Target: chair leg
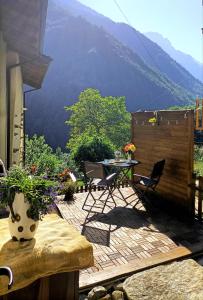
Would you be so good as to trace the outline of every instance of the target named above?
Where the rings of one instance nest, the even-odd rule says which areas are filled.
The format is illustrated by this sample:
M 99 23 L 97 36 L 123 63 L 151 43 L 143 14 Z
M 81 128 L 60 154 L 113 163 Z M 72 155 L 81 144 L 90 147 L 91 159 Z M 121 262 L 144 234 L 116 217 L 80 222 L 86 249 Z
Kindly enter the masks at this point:
M 90 194 L 90 191 L 89 191 L 85 199 L 83 204 L 82 208 L 83 210 L 86 204 L 86 202 Z
M 108 191 L 108 195 L 105 200 L 104 203 L 102 211 L 103 214 L 105 208 L 107 204 L 108 199 L 111 198 L 112 199 L 114 204 L 115 204 L 115 208 L 117 206 L 116 203 L 116 202 L 113 196 L 113 190 L 115 190 L 110 187 L 107 187 L 106 191 L 107 189 Z

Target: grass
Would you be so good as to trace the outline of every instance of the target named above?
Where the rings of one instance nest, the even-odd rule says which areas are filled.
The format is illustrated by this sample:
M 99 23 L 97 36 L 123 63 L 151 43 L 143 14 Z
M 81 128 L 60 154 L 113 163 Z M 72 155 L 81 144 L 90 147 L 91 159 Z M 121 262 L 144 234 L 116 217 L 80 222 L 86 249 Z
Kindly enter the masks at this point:
M 194 161 L 194 170 L 196 174 L 203 176 L 203 161 Z

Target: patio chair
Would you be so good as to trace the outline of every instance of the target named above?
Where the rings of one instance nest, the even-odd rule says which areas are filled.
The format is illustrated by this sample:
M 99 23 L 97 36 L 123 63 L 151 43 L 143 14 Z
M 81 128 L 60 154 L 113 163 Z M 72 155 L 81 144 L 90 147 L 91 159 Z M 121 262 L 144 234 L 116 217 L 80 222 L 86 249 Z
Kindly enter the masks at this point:
M 3 162 L 0 158 L 0 177 L 3 177 L 7 175 L 7 173 Z
M 93 211 L 94 208 L 100 208 L 101 210 L 99 213 L 103 213 L 108 200 L 111 198 L 115 205 L 116 207 L 116 203 L 113 196 L 113 192 L 115 188 L 115 182 L 117 177 L 117 173 L 113 173 L 106 176 L 104 168 L 102 164 L 93 162 L 86 161 L 84 162 L 83 163 L 83 171 L 86 185 L 88 192 L 88 193 L 83 204 L 82 209 L 89 211 L 89 213 L 97 213 L 99 212 L 97 211 Z M 96 190 L 101 190 L 101 194 L 96 199 L 95 194 Z M 88 204 L 88 200 L 92 199 L 91 204 Z M 86 207 L 90 207 L 90 209 L 84 208 Z
M 151 173 L 150 176 L 144 176 L 140 174 L 132 174 L 138 178 L 134 181 L 133 187 L 136 193 L 138 194 L 139 198 L 134 207 L 142 200 L 147 200 L 146 193 L 150 190 L 154 192 L 158 184 L 163 173 L 163 171 L 165 164 L 165 159 L 162 160 L 157 162 L 154 165 Z
M 6 266 L 2 266 L 1 268 L 0 266 L 0 276 L 3 275 L 3 276 L 7 276 L 9 280 L 8 287 L 9 290 L 12 286 L 13 284 L 13 276 L 12 272 L 10 268 Z

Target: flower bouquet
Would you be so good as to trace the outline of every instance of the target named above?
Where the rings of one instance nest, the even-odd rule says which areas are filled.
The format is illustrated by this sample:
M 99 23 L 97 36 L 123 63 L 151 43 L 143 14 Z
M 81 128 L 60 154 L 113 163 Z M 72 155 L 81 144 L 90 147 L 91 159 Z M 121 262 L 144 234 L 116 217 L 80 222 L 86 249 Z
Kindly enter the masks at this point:
M 123 150 L 127 155 L 127 159 L 130 160 L 131 160 L 131 156 L 133 152 L 134 153 L 136 149 L 136 147 L 133 143 L 129 143 L 125 145 L 123 149 Z

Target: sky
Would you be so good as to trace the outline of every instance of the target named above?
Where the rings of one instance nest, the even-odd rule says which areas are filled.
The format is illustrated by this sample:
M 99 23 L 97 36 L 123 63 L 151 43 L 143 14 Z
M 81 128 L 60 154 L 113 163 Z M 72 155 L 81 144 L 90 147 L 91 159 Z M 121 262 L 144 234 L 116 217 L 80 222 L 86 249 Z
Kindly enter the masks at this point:
M 170 41 L 175 49 L 191 55 L 200 62 L 203 63 L 203 36 L 200 29 L 203 27 L 203 11 L 202 0 L 115 0 L 121 8 L 128 20 L 131 26 L 143 33 L 146 32 L 158 32 Z M 78 0 L 80 2 L 117 22 L 121 22 L 128 23 L 122 14 L 114 1 L 114 0 Z

